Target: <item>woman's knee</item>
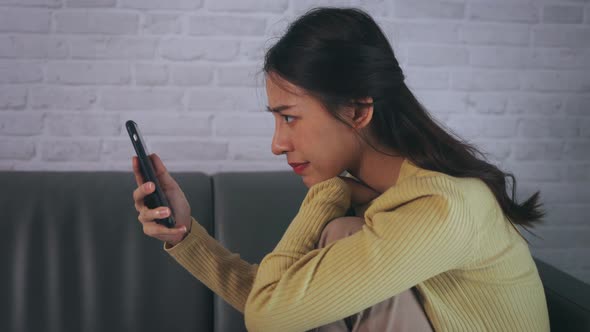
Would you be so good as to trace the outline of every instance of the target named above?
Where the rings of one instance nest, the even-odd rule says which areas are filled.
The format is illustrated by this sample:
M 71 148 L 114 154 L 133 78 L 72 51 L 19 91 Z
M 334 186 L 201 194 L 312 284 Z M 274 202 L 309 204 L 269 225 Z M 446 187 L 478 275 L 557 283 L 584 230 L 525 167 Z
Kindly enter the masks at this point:
M 349 216 L 332 219 L 325 227 L 315 248 L 322 248 L 330 243 L 335 241 L 349 236 L 353 234 L 362 229 L 365 222 L 363 218 L 359 217 Z

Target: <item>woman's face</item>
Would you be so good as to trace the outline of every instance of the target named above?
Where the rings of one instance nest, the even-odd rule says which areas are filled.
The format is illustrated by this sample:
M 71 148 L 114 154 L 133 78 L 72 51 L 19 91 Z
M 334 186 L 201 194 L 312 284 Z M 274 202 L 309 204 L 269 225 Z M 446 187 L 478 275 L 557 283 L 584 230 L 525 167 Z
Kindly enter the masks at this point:
M 332 116 L 320 103 L 317 99 L 303 93 L 303 90 L 273 74 L 266 75 L 266 89 L 269 109 L 279 109 L 283 106 L 292 106 L 279 112 L 272 113 L 275 118 L 275 129 L 272 141 L 272 152 L 277 155 L 286 154 L 288 163 L 309 163 L 300 173 L 304 183 L 308 188 L 315 184 L 339 175 L 344 171 L 355 165 L 359 150 L 359 146 L 355 131 Z

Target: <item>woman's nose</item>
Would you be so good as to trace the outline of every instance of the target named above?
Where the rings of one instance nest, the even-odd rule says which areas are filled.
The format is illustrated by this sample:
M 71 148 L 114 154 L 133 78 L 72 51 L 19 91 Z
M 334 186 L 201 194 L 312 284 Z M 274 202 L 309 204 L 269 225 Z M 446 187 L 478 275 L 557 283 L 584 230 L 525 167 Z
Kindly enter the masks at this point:
M 290 147 L 290 145 L 286 136 L 287 135 L 283 135 L 278 131 L 280 130 L 275 130 L 271 146 L 272 153 L 276 155 L 280 155 L 285 153 L 285 152 L 289 151 Z

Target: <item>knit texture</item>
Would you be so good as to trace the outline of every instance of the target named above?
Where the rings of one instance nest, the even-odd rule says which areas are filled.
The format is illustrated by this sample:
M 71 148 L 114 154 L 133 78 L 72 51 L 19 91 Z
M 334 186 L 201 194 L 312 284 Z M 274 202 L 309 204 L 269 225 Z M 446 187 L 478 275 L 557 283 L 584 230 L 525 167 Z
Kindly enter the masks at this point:
M 549 318 L 543 286 L 527 244 L 515 228 L 510 225 L 492 193 L 481 180 L 473 178 L 458 178 L 420 168 L 407 160 L 402 164 L 396 184 L 369 203 L 364 211 L 365 224 L 361 231 L 318 249 L 314 249 L 324 227 L 331 220 L 345 215 L 350 205 L 351 194 L 347 184 L 337 177 L 312 185 L 302 203 L 300 209 L 274 250 L 265 256 L 259 264 L 250 264 L 226 249 L 217 241 L 193 218 L 191 233 L 174 247 L 164 242 L 164 249 L 187 270 L 244 315 L 248 331 L 305 331 L 350 316 L 414 286 L 418 289 L 426 313 L 436 331 L 549 331 Z

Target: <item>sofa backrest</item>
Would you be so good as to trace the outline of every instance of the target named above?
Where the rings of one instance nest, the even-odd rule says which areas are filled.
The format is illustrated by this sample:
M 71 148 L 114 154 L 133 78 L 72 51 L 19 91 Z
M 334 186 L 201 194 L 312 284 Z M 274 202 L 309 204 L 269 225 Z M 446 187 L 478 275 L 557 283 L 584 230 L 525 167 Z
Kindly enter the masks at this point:
M 296 214 L 308 190 L 299 176 L 291 172 L 262 172 L 260 173 L 220 173 L 213 176 L 215 215 L 215 236 L 226 248 L 235 253 L 239 253 L 242 258 L 251 263 L 259 263 L 265 255 L 272 251 Z M 246 331 L 243 315 L 215 294 L 215 331 L 224 331 L 231 332 Z
M 0 331 L 213 331 L 213 292 L 189 274 L 163 251 L 161 242 L 144 234 L 135 210 L 131 192 L 137 187 L 131 172 L 0 172 L 0 207 L 4 216 L 0 222 L 0 232 L 3 236 L 0 246 Z M 205 173 L 174 174 L 190 201 L 195 215 L 207 230 L 213 232 L 213 220 L 211 179 Z
M 132 193 L 136 186 L 133 175 L 127 172 L 5 172 L 0 172 L 0 208 L 4 215 L 0 223 L 0 234 L 4 235 L 0 247 L 0 331 L 164 331 L 245 331 L 243 315 L 227 304 L 186 271 L 164 252 L 160 241 L 144 235 L 133 204 Z M 307 191 L 300 177 L 290 172 L 238 172 L 209 175 L 201 173 L 173 173 L 174 177 L 184 191 L 191 205 L 193 216 L 224 246 L 250 263 L 257 263 L 274 248 L 296 213 Z M 535 258 L 545 288 L 552 330 L 590 330 L 590 286 Z

